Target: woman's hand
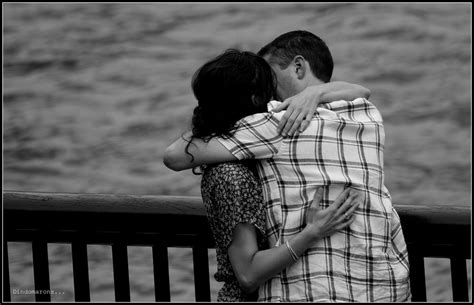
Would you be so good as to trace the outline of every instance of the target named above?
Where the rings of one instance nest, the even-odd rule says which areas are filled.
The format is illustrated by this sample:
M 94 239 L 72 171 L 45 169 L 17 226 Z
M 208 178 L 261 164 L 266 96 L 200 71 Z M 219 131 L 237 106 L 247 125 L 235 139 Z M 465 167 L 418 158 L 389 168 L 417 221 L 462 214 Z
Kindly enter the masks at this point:
M 274 112 L 279 112 L 286 109 L 286 112 L 283 116 L 278 127 L 278 132 L 284 136 L 289 135 L 293 135 L 297 129 L 301 132 L 307 128 L 315 112 L 317 107 L 322 101 L 321 99 L 322 93 L 319 86 L 309 86 L 299 93 L 298 94 L 288 98 L 280 105 L 272 110 Z
M 337 231 L 349 226 L 355 220 L 354 213 L 360 203 L 360 196 L 358 192 L 352 189 L 347 189 L 338 196 L 331 206 L 323 210 L 320 207 L 320 202 L 322 198 L 323 190 L 321 186 L 317 191 L 313 200 L 308 208 L 306 215 L 306 233 L 312 236 L 314 241 L 316 241 L 333 234 Z
M 286 243 L 282 243 L 277 247 L 273 247 L 263 250 L 259 250 L 256 227 L 249 223 L 240 223 L 235 226 L 232 241 L 228 248 L 229 259 L 237 279 L 243 290 L 247 292 L 255 291 L 261 285 L 290 265 L 294 263 L 294 259 L 290 253 Z M 307 224 L 303 231 L 293 236 L 287 241 L 291 246 L 297 256 L 301 256 L 314 242 L 339 230 L 349 225 L 353 220 L 353 213 L 359 204 L 352 204 L 357 202 L 357 193 L 353 190 L 348 189 L 339 196 L 329 208 L 323 210 L 319 207 L 323 192 L 321 187 L 315 196 L 305 215 L 306 223 Z M 349 219 L 345 219 L 345 212 Z M 352 193 L 348 198 L 349 192 Z
M 272 110 L 274 112 L 279 112 L 286 109 L 286 113 L 283 115 L 278 127 L 278 132 L 283 136 L 291 136 L 296 133 L 301 133 L 308 127 L 319 104 L 339 100 L 353 100 L 360 97 L 369 99 L 371 93 L 369 89 L 359 85 L 340 81 L 331 81 L 333 82 L 310 86 L 306 88 L 298 94 L 286 99 L 282 104 Z

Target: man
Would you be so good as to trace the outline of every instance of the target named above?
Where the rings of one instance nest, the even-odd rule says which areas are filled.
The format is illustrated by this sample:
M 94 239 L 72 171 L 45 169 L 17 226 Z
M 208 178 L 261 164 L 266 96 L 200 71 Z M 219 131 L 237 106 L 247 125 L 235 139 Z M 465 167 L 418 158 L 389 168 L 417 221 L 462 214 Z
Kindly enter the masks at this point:
M 381 114 L 371 103 L 362 97 L 352 101 L 337 101 L 321 105 L 313 115 L 312 110 L 309 115 L 293 111 L 255 114 L 240 121 L 240 126 L 231 138 L 213 138 L 208 143 L 196 141 L 190 150 L 195 159 L 190 160 L 183 150 L 182 139 L 178 140 L 167 149 L 165 160 L 168 166 L 177 170 L 194 167 L 198 165 L 242 159 L 259 159 L 258 166 L 259 175 L 262 181 L 264 197 L 267 208 L 267 227 L 271 247 L 278 246 L 303 229 L 305 212 L 319 185 L 327 186 L 320 207 L 328 207 L 346 186 L 360 190 L 364 197 L 364 203 L 357 209 L 355 221 L 347 228 L 313 245 L 295 263 L 267 282 L 259 291 L 259 301 L 331 301 L 384 302 L 407 301 L 410 295 L 407 251 L 398 216 L 392 205 L 390 195 L 384 185 L 383 164 L 384 133 Z M 308 87 L 329 82 L 332 75 L 333 63 L 329 49 L 319 37 L 306 31 L 294 31 L 282 35 L 260 50 L 259 54 L 269 62 L 277 77 L 277 97 L 282 100 L 299 93 Z M 304 121 L 304 126 L 298 130 L 291 123 Z M 283 121 L 291 122 L 281 130 L 279 126 Z

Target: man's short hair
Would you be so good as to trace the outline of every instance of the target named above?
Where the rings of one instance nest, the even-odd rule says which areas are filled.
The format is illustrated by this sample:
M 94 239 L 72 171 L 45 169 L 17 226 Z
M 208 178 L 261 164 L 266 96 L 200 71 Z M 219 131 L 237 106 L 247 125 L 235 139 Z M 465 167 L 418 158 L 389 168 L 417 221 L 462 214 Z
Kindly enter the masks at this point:
M 278 64 L 282 69 L 286 69 L 295 56 L 300 55 L 304 57 L 309 62 L 311 70 L 314 76 L 324 82 L 329 82 L 331 78 L 334 66 L 332 57 L 328 47 L 322 39 L 312 33 L 305 31 L 299 30 L 286 33 L 281 35 L 265 46 L 258 52 L 258 55 L 263 57 L 269 55 L 269 62 L 272 64 Z

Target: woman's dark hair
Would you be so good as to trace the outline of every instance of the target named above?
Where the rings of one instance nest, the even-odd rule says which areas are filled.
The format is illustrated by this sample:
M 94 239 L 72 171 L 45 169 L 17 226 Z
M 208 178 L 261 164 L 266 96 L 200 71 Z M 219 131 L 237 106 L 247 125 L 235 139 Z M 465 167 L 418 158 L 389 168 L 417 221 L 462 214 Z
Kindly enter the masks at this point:
M 264 59 L 251 52 L 230 49 L 205 64 L 195 72 L 192 81 L 192 88 L 199 105 L 194 110 L 192 121 L 192 137 L 186 147 L 186 153 L 192 156 L 188 149 L 194 138 L 198 138 L 207 142 L 213 137 L 217 136 L 230 137 L 237 127 L 236 123 L 242 118 L 256 113 L 267 112 L 267 104 L 273 97 L 276 90 L 276 79 L 270 66 Z

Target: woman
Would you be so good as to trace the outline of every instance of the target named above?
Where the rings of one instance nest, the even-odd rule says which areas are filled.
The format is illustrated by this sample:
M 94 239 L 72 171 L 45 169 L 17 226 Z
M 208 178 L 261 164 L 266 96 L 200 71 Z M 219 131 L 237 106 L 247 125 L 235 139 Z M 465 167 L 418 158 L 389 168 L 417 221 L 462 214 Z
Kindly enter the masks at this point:
M 219 292 L 217 301 L 249 301 L 256 300 L 255 292 L 259 286 L 298 259 L 301 254 L 316 241 L 348 226 L 353 220 L 352 214 L 358 206 L 357 193 L 348 189 L 342 193 L 330 207 L 324 210 L 318 209 L 322 193 L 322 188 L 318 191 L 304 218 L 306 224 L 305 228 L 284 244 L 274 248 L 266 249 L 265 211 L 260 184 L 253 161 L 231 162 L 201 167 L 203 178 L 201 184 L 203 200 L 206 206 L 210 224 L 216 243 L 218 270 L 215 276 L 216 280 L 224 282 L 223 288 Z M 230 136 L 241 118 L 253 114 L 267 111 L 267 104 L 275 94 L 275 82 L 273 72 L 265 60 L 252 53 L 229 50 L 202 66 L 194 75 L 192 85 L 198 105 L 194 110 L 191 140 L 187 145 L 186 152 L 193 158 L 188 149 L 195 137 L 207 141 L 216 136 Z M 337 98 L 356 98 L 360 92 L 354 89 L 351 95 L 344 95 Z M 345 90 L 354 88 L 349 84 L 341 83 Z

